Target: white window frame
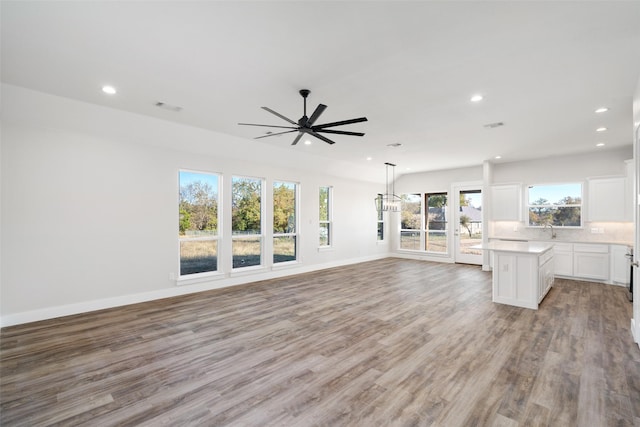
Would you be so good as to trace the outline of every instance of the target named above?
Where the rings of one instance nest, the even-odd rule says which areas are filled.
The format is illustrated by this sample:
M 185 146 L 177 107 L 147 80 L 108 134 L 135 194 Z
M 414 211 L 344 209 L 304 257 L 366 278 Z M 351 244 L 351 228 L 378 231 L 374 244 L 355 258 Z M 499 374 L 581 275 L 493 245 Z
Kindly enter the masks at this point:
M 387 216 L 386 212 L 382 210 L 382 201 L 383 195 L 382 193 L 378 193 L 376 201 L 376 239 L 377 243 L 382 243 L 386 242 L 387 238 L 387 224 L 386 222 Z M 382 236 L 380 236 L 380 229 L 382 232 Z
M 583 227 L 585 211 L 584 206 L 584 198 L 585 186 L 583 182 L 565 182 L 561 183 L 531 184 L 526 186 L 526 196 L 525 213 L 526 223 L 528 228 L 545 228 L 547 225 L 532 225 L 530 221 L 530 217 L 529 213 L 531 208 L 537 208 L 556 209 L 566 207 L 578 207 L 580 211 L 580 224 L 575 226 L 567 226 L 552 224 L 554 228 L 571 229 L 578 229 Z M 552 187 L 561 186 L 563 185 L 579 185 L 581 192 L 579 204 L 554 204 L 553 202 L 543 205 L 537 205 L 531 204 L 530 195 L 530 189 L 533 187 Z
M 433 256 L 449 256 L 451 250 L 450 245 L 449 227 L 450 219 L 449 217 L 450 213 L 449 205 L 450 199 L 450 191 L 431 191 L 429 192 L 419 192 L 404 193 L 403 195 L 419 196 L 420 200 L 420 224 L 419 228 L 413 229 L 408 229 L 402 228 L 402 220 L 400 220 L 400 231 L 398 236 L 397 251 L 419 252 Z M 426 237 L 430 231 L 427 228 L 427 219 L 428 208 L 426 202 L 426 197 L 434 195 L 446 195 L 447 199 L 447 209 L 445 212 L 445 229 L 443 233 L 445 237 L 446 247 L 446 252 L 432 251 L 426 250 Z M 401 247 L 402 241 L 402 232 L 407 233 L 418 233 L 419 237 L 419 247 L 415 249 Z M 403 211 L 401 207 L 401 216 Z
M 217 187 L 215 190 L 217 194 L 217 225 L 216 234 L 202 236 L 200 237 L 186 237 L 179 236 L 178 241 L 178 272 L 177 282 L 188 282 L 189 280 L 196 279 L 203 277 L 209 277 L 221 274 L 220 269 L 221 261 L 221 236 L 223 228 L 222 219 L 222 213 L 223 209 L 222 200 L 222 182 L 223 178 L 222 174 L 214 172 L 192 170 L 186 169 L 178 169 L 178 225 L 180 221 L 180 197 L 181 182 L 180 178 L 182 173 L 186 173 L 206 175 L 211 175 L 217 177 Z M 182 261 L 182 243 L 187 242 L 193 242 L 196 241 L 216 241 L 216 261 L 215 270 L 188 274 L 183 274 L 181 265 Z
M 334 200 L 333 193 L 333 186 L 320 186 L 318 193 L 318 201 L 320 196 L 320 192 L 325 188 L 327 189 L 327 219 L 325 220 L 320 219 L 320 211 L 321 207 L 319 202 L 318 213 L 319 217 L 318 240 L 318 245 L 319 249 L 327 249 L 333 247 L 333 200 Z M 321 235 L 322 225 L 326 225 L 328 230 L 327 231 L 327 243 L 322 245 L 322 237 Z
M 413 196 L 418 196 L 420 203 L 420 211 L 419 215 L 420 219 L 420 224 L 418 228 L 408 229 L 402 228 L 402 217 L 400 219 L 399 224 L 400 230 L 397 244 L 398 250 L 403 251 L 419 252 L 424 250 L 424 193 L 418 193 L 412 192 L 410 193 L 404 193 L 402 196 L 408 195 Z M 417 249 L 407 248 L 402 248 L 402 232 L 409 233 L 419 233 L 419 244 Z M 403 209 L 401 205 L 400 215 L 402 215 Z
M 291 184 L 295 186 L 294 191 L 295 202 L 294 210 L 295 214 L 294 219 L 294 232 L 278 233 L 273 229 L 273 223 L 272 226 L 272 241 L 273 245 L 272 256 L 272 262 L 274 266 L 280 266 L 297 263 L 299 258 L 299 213 L 299 192 L 300 184 L 297 182 L 282 180 L 274 180 L 272 184 L 272 204 L 275 208 L 275 192 L 276 184 Z M 279 237 L 293 237 L 294 239 L 295 251 L 293 260 L 277 262 L 275 260 L 275 240 Z M 274 215 L 275 217 L 275 209 L 273 209 Z
M 246 271 L 264 268 L 265 262 L 265 215 L 266 181 L 264 178 L 251 176 L 237 175 L 232 175 L 231 180 L 231 216 L 229 220 L 231 231 L 231 272 Z M 232 214 L 234 193 L 233 190 L 233 184 L 236 179 L 243 179 L 259 181 L 260 183 L 260 233 L 256 234 L 242 235 L 235 235 L 233 228 L 233 212 Z M 244 267 L 233 267 L 234 257 L 234 242 L 245 240 L 251 240 L 259 237 L 260 243 L 260 263 Z

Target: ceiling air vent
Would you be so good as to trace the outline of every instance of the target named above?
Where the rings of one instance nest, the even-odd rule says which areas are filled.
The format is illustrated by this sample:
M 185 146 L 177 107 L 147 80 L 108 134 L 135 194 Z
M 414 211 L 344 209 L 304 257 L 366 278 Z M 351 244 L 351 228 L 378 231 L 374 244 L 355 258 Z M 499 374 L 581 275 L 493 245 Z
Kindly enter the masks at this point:
M 390 143 L 392 144 L 387 144 L 388 147 L 391 147 L 396 148 L 401 146 L 403 144 L 399 143 Z
M 172 105 L 167 103 L 158 101 L 154 105 L 160 108 L 175 112 L 180 112 L 183 108 L 179 106 Z
M 504 126 L 504 123 L 502 122 L 496 122 L 494 123 L 485 124 L 484 127 L 486 128 L 491 129 L 499 127 Z

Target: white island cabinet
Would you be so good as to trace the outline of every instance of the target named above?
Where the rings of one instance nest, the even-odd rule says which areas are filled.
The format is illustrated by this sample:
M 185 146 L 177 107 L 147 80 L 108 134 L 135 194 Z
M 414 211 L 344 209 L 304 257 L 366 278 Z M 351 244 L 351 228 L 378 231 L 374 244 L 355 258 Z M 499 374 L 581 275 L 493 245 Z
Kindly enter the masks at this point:
M 497 241 L 476 247 L 493 252 L 493 302 L 533 309 L 536 309 L 554 283 L 553 244 L 535 242 L 519 242 Z

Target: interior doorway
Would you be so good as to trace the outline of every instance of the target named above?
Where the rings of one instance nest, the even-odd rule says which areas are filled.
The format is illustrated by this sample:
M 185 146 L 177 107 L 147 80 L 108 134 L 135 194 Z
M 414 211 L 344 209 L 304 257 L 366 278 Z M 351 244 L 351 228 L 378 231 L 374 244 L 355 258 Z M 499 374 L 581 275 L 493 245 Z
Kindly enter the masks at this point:
M 483 259 L 483 254 L 481 249 L 472 249 L 472 246 L 477 245 L 482 243 L 483 230 L 482 215 L 482 184 L 475 184 L 473 185 L 465 185 L 455 186 L 453 194 L 454 222 L 454 262 L 459 263 L 482 265 Z

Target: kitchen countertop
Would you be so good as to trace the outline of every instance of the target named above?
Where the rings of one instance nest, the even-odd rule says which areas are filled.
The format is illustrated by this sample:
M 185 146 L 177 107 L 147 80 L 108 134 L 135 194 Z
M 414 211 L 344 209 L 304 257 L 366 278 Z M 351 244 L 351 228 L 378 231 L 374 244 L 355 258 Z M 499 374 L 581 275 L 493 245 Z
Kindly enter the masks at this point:
M 506 252 L 510 252 L 534 254 L 541 254 L 553 248 L 553 244 L 545 242 L 535 242 L 513 241 L 493 241 L 486 244 L 471 246 L 475 249 L 490 250 Z
M 570 240 L 548 239 L 531 239 L 511 237 L 499 237 L 493 236 L 488 238 L 490 240 L 494 240 L 514 242 L 537 242 L 542 243 L 542 242 L 551 244 L 556 243 L 565 243 L 569 244 L 573 243 L 586 244 L 596 244 L 615 245 L 619 245 L 633 247 L 633 242 L 627 241 L 598 241 Z

